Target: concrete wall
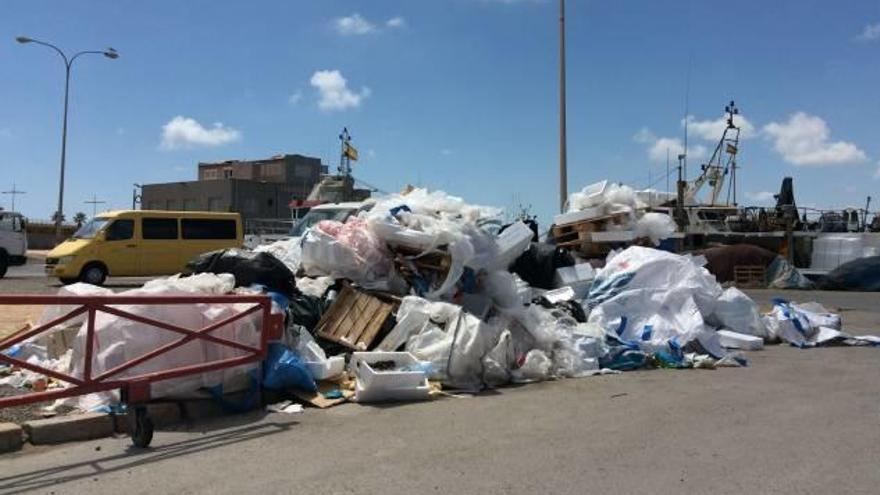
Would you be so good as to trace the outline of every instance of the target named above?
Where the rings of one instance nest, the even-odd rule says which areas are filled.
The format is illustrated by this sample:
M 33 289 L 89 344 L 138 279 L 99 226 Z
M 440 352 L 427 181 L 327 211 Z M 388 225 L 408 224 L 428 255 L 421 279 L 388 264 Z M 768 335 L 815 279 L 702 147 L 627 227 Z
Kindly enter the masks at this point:
M 307 184 L 282 184 L 234 179 L 195 181 L 175 183 L 144 185 L 142 193 L 142 209 L 239 212 L 245 220 L 257 218 L 278 219 L 289 219 L 290 215 L 288 204 L 292 198 L 304 198 L 312 187 Z

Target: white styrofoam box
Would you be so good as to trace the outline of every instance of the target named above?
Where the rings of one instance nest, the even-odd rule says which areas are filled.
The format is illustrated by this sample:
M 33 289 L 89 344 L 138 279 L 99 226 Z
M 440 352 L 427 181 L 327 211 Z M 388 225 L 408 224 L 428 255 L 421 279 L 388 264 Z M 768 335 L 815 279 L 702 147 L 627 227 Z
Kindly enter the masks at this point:
M 322 362 L 316 361 L 304 361 L 307 367 L 315 380 L 324 380 L 336 377 L 343 373 L 345 366 L 345 361 L 343 356 L 333 356 Z
M 556 271 L 555 280 L 556 287 L 562 287 L 592 281 L 595 277 L 595 270 L 590 263 L 582 263 L 571 266 L 558 268 Z
M 491 263 L 487 268 L 490 270 L 505 270 L 521 256 L 529 246 L 534 234 L 534 233 L 526 224 L 521 221 L 517 221 L 497 236 L 495 240 L 498 251 L 495 254 Z
M 604 216 L 605 210 L 604 205 L 592 207 L 581 210 L 565 213 L 554 216 L 554 225 L 558 226 L 599 218 Z
M 575 290 L 569 286 L 559 288 L 548 291 L 543 294 L 543 298 L 552 304 L 556 304 L 564 301 L 568 301 L 576 297 Z
M 363 402 L 390 400 L 414 400 L 428 397 L 429 388 L 426 371 L 417 369 L 422 362 L 417 359 L 410 352 L 354 352 L 349 363 L 350 371 L 356 376 L 356 400 Z M 397 367 L 411 367 L 410 371 L 396 370 L 382 371 L 374 369 L 370 364 L 381 361 L 394 361 Z
M 728 348 L 733 348 L 747 350 L 759 350 L 763 349 L 763 339 L 760 337 L 753 336 L 727 330 L 719 330 L 717 333 L 721 346 Z
M 376 402 L 399 401 L 411 401 L 426 400 L 430 398 L 430 387 L 426 381 L 419 387 L 406 388 L 386 389 L 373 388 L 367 389 L 363 388 L 362 383 L 358 381 L 355 387 L 355 393 L 354 400 L 361 403 Z

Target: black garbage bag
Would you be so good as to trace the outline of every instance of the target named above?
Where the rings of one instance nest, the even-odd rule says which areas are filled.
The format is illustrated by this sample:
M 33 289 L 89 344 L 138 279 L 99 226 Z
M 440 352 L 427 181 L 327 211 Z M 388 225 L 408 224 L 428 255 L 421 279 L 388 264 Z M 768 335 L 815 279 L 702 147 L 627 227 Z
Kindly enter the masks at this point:
M 873 292 L 880 291 L 880 255 L 852 260 L 839 266 L 830 272 L 818 282 L 818 288 L 824 290 L 833 290 L 856 291 Z
M 247 287 L 254 284 L 264 285 L 268 290 L 282 294 L 290 298 L 297 292 L 294 274 L 288 268 L 285 264 L 270 254 L 263 252 L 258 253 L 237 249 L 224 249 L 203 254 L 188 263 L 187 267 L 193 273 L 229 273 L 234 276 L 238 287 Z
M 532 242 L 529 247 L 514 263 L 510 270 L 532 286 L 543 289 L 553 289 L 556 269 L 561 267 L 574 266 L 575 260 L 567 250 L 552 245 Z
M 333 302 L 322 298 L 299 293 L 290 299 L 289 313 L 293 323 L 305 327 L 309 332 L 313 334 L 317 325 L 324 313 Z

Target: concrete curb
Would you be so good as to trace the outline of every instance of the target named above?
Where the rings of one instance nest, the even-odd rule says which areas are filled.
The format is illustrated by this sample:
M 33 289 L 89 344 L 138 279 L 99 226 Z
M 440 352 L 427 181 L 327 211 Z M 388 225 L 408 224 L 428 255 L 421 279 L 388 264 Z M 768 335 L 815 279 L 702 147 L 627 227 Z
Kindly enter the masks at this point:
M 22 429 L 19 425 L 12 423 L 0 423 L 0 454 L 10 452 L 17 451 L 21 449 L 24 442 L 24 434 Z
M 87 440 L 106 437 L 114 434 L 114 422 L 112 416 L 101 413 L 86 413 L 31 421 L 23 423 L 22 427 L 27 435 L 30 442 L 35 445 L 46 444 L 57 444 L 72 441 Z

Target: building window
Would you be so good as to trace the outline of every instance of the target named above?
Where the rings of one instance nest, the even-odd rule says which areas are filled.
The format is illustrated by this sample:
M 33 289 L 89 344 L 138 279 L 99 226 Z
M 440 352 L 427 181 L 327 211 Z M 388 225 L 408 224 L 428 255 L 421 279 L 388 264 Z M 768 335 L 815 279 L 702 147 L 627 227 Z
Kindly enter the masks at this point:
M 233 176 L 233 169 L 230 167 L 228 168 L 223 169 L 223 174 L 224 178 L 232 178 Z
M 218 197 L 208 197 L 208 211 L 225 211 L 222 205 L 222 198 Z
M 258 213 L 259 209 L 257 199 L 252 197 L 245 199 L 244 204 L 244 212 L 250 214 L 254 214 Z
M 173 210 L 176 208 L 176 204 L 175 200 L 171 199 L 167 199 L 166 201 L 166 205 L 165 209 L 168 210 Z
M 196 199 L 184 199 L 183 204 L 183 208 L 181 208 L 185 211 L 197 211 L 198 209 L 198 200 Z
M 171 218 L 144 218 L 142 221 L 142 237 L 146 240 L 165 240 L 178 238 L 178 224 L 177 219 Z
M 294 168 L 295 177 L 303 179 L 307 179 L 313 177 L 313 168 L 307 165 L 301 164 L 297 164 Z

